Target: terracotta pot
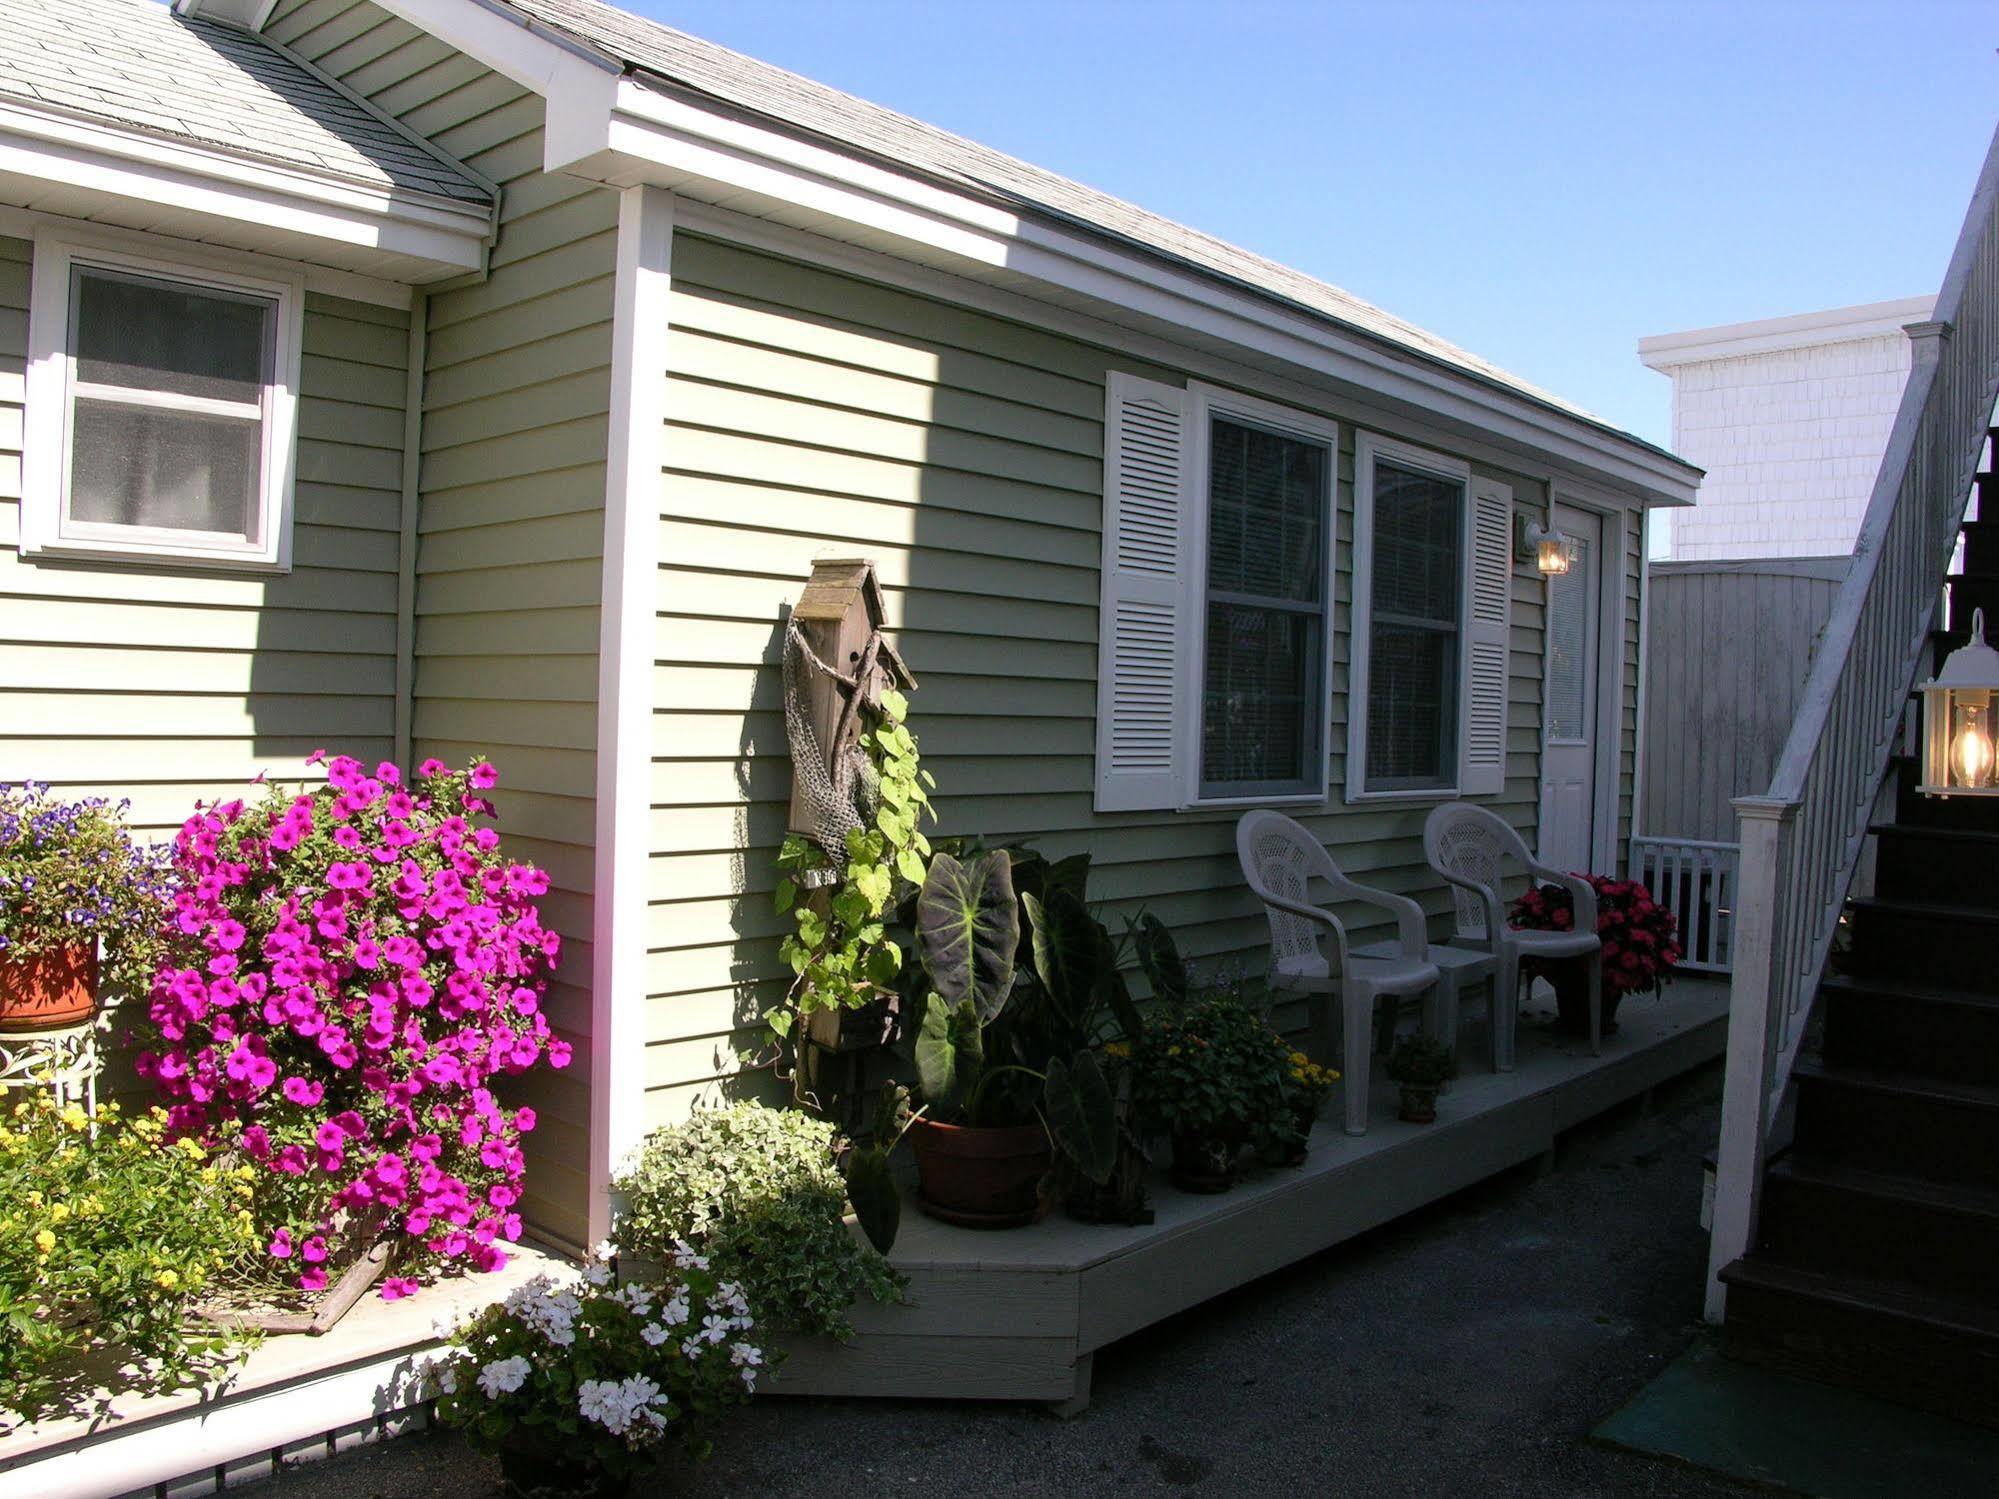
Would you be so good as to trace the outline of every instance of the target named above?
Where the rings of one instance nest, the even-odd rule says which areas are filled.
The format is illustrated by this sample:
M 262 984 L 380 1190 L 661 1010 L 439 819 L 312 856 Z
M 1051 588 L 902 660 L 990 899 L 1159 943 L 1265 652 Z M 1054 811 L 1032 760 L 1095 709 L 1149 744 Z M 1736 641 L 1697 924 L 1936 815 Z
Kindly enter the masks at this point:
M 1194 1133 L 1176 1133 L 1172 1138 L 1172 1163 L 1169 1174 L 1175 1185 L 1187 1192 L 1213 1194 L 1227 1191 L 1234 1183 L 1236 1161 L 1242 1150 L 1241 1139 Z
M 1573 959 L 1535 964 L 1536 976 L 1546 979 L 1555 991 L 1559 1029 L 1567 1034 L 1587 1038 L 1589 1034 L 1588 975 L 1586 960 Z M 1606 982 L 1601 993 L 1602 1031 L 1606 1036 L 1616 1031 L 1615 1016 L 1622 993 Z
M 963 1226 L 986 1228 L 1018 1227 L 1041 1219 L 1052 1205 L 1042 1189 L 1053 1162 L 1053 1150 L 1040 1122 L 1010 1127 L 977 1127 L 943 1124 L 924 1118 L 912 1124 L 909 1133 L 919 1180 L 919 1204 L 929 1216 Z
M 63 1028 L 89 1022 L 98 1008 L 98 959 L 94 945 L 69 948 L 22 960 L 0 958 L 0 1032 L 29 1032 Z
M 1434 1085 L 1419 1085 L 1401 1084 L 1400 1089 L 1400 1102 L 1399 1117 L 1406 1122 L 1430 1123 L 1436 1120 L 1435 1104 L 1438 1088 Z

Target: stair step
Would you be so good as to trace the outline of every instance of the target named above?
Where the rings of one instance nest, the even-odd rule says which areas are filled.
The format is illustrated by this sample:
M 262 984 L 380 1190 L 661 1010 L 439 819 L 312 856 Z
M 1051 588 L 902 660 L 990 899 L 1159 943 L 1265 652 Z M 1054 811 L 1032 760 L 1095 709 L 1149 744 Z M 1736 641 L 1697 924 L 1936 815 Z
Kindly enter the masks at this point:
M 1999 476 L 1981 474 L 1977 477 L 1980 515 L 1996 518 L 1964 522 L 1962 529 L 1964 539 L 1963 570 L 1966 575 L 1989 576 L 1999 573 Z
M 1798 1269 L 1753 1256 L 1726 1265 L 1719 1274 L 1729 1289 L 1723 1339 L 1731 1355 L 1797 1376 L 1835 1384 L 1984 1425 L 1999 1425 L 1999 1313 L 1890 1283 Z
M 1999 1082 L 1999 995 L 1947 988 L 1907 978 L 1842 975 L 1826 978 L 1819 989 L 1824 1021 L 1822 1058 L 1830 1064 L 1975 1084 Z
M 1921 824 L 1888 823 L 1869 828 L 1877 839 L 1876 896 L 1899 901 L 1930 901 L 1999 911 L 1999 831 Z
M 1795 1141 L 1798 1151 L 1865 1170 L 1918 1177 L 1928 1181 L 1999 1190 L 1999 1087 L 1873 1069 L 1806 1057 L 1794 1066 L 1798 1106 Z
M 1992 631 L 1999 631 L 1999 575 L 1988 574 L 1978 575 L 1953 574 L 1946 579 L 1949 605 L 1947 615 L 1951 632 L 1960 636 L 1968 634 L 1974 609 L 1984 609 L 1988 624 L 1988 640 Z
M 1999 1258 L 1999 1189 L 1937 1183 L 1904 1174 L 1865 1170 L 1840 1161 L 1794 1151 L 1769 1169 L 1759 1227 L 1759 1258 L 1803 1270 L 1891 1282 L 1999 1312 L 1999 1283 L 1991 1273 Z
M 1999 989 L 1999 965 L 1994 964 L 1994 946 L 1999 943 L 1999 909 L 1919 899 L 1903 900 L 1876 896 L 1848 901 L 1852 946 L 1840 969 L 1844 974 L 1922 979 L 1944 987 L 1983 992 Z
M 1893 768 L 1896 790 L 1895 824 L 1904 827 L 1942 827 L 1970 831 L 1999 832 L 1999 796 L 1954 796 L 1946 798 L 1919 794 L 1915 789 L 1919 782 L 1919 767 L 1912 757 L 1896 756 Z

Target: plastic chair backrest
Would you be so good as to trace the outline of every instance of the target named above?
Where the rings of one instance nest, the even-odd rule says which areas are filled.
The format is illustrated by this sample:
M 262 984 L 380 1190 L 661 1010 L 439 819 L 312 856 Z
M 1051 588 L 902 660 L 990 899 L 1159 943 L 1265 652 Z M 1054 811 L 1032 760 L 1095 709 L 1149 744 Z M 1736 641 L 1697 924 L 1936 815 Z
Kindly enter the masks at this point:
M 1465 802 L 1450 802 L 1435 809 L 1426 822 L 1424 836 L 1426 858 L 1432 867 L 1491 891 L 1495 899 L 1499 899 L 1504 860 L 1509 856 L 1525 867 L 1529 861 L 1525 845 L 1515 830 L 1487 809 Z M 1452 884 L 1459 936 L 1483 941 L 1489 939 L 1487 907 L 1475 892 Z
M 1238 855 L 1247 883 L 1260 899 L 1270 894 L 1301 904 L 1312 905 L 1309 883 L 1312 876 L 1338 882 L 1338 869 L 1321 843 L 1305 828 L 1290 818 L 1271 811 L 1252 811 L 1239 820 L 1237 832 Z M 1319 926 L 1266 902 L 1265 907 L 1271 929 L 1273 965 L 1288 959 L 1319 957 Z

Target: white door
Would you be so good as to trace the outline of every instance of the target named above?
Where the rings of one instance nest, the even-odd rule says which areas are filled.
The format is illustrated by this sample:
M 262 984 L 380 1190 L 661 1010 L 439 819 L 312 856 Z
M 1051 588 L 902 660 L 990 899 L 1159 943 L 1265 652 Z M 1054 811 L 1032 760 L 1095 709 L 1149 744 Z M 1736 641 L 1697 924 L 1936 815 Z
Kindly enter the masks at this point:
M 1549 577 L 1539 853 L 1542 859 L 1562 871 L 1591 872 L 1595 839 L 1598 717 L 1603 571 L 1603 524 L 1600 515 L 1557 505 L 1552 516 L 1556 528 L 1575 543 L 1575 555 L 1568 573 Z

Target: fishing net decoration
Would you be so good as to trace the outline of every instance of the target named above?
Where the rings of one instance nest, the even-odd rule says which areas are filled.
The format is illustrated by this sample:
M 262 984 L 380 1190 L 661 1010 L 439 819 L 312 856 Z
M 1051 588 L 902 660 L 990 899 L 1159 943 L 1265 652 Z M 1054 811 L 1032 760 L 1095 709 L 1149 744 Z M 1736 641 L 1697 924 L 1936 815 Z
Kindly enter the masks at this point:
M 880 630 L 872 630 L 860 652 L 852 675 L 843 673 L 817 655 L 794 618 L 787 626 L 783 662 L 784 711 L 796 790 L 794 810 L 798 830 L 825 853 L 834 867 L 800 874 L 799 883 L 808 887 L 834 884 L 847 861 L 847 835 L 872 826 L 880 805 L 879 776 L 858 737 L 878 719 L 880 694 L 890 681 L 881 659 L 884 641 Z M 841 705 L 827 744 L 814 723 L 812 684 L 814 676 L 831 680 Z

